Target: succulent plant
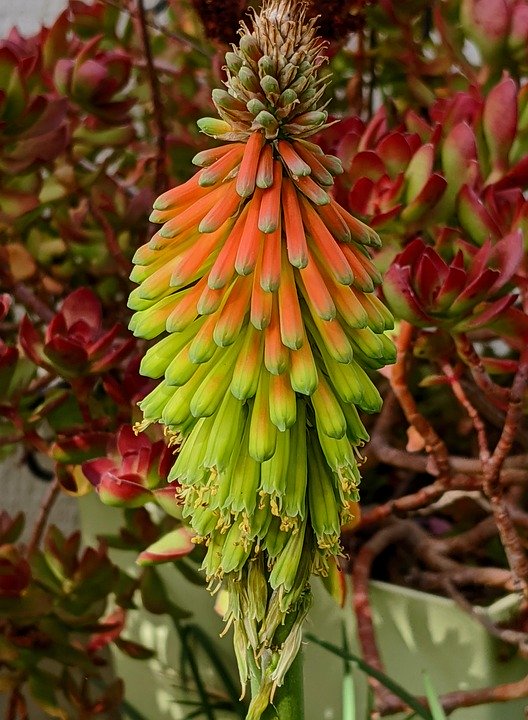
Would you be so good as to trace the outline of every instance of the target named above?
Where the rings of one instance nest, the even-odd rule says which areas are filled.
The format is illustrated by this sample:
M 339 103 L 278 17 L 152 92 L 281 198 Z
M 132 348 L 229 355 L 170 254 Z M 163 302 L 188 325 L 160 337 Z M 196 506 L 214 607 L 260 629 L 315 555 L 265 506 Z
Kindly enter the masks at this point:
M 172 463 L 172 450 L 161 440 L 153 443 L 146 435 L 136 436 L 128 424 L 119 429 L 115 440 L 105 456 L 83 463 L 83 472 L 96 488 L 100 498 L 105 504 L 129 507 L 138 507 L 154 499 L 153 490 L 165 481 Z
M 20 341 L 26 353 L 37 366 L 56 368 L 64 377 L 73 377 L 91 373 L 95 374 L 105 372 L 122 360 L 131 351 L 133 340 L 123 337 L 122 329 L 118 323 L 109 330 L 102 330 L 102 311 L 100 302 L 96 295 L 87 288 L 80 288 L 69 295 L 64 301 L 60 309 L 48 326 L 45 337 L 42 341 L 27 315 L 22 322 L 20 332 Z
M 96 548 L 80 549 L 80 532 L 65 538 L 56 528 L 49 528 L 43 549 L 26 554 L 17 541 L 23 526 L 21 516 L 12 518 L 2 511 L 0 515 L 0 627 L 2 631 L 2 689 L 9 693 L 19 712 L 28 713 L 22 689 L 29 689 L 35 703 L 47 716 L 66 720 L 78 713 L 91 717 L 114 713 L 119 708 L 123 693 L 123 683 L 118 680 L 110 683 L 101 691 L 101 668 L 107 664 L 101 649 L 111 641 L 132 657 L 150 657 L 148 649 L 123 637 L 125 610 L 136 584 L 109 561 L 103 543 Z M 120 606 L 120 622 L 114 622 L 112 630 L 98 619 L 104 612 L 106 596 L 114 590 Z M 88 639 L 84 647 L 80 640 L 84 634 Z
M 521 233 L 517 231 L 493 245 L 488 240 L 479 250 L 468 244 L 462 244 L 449 266 L 434 249 L 425 245 L 421 239 L 415 239 L 394 260 L 384 279 L 384 295 L 395 314 L 418 327 L 444 327 L 454 334 L 488 327 L 510 308 L 518 297 L 514 294 L 507 292 L 508 286 L 520 266 L 524 253 Z

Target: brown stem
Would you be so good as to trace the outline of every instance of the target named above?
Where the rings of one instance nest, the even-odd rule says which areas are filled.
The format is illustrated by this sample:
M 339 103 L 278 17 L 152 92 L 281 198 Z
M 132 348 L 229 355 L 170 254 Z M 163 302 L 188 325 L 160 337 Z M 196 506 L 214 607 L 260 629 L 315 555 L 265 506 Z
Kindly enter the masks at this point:
M 492 622 L 486 614 L 477 611 L 474 607 L 455 586 L 448 577 L 443 584 L 447 593 L 457 604 L 464 611 L 485 628 L 487 632 L 505 642 L 518 646 L 521 652 L 525 653 L 528 649 L 528 634 L 526 633 L 506 628 L 499 627 Z
M 137 0 L 137 17 L 139 22 L 140 32 L 146 63 L 147 75 L 150 87 L 153 107 L 153 118 L 156 131 L 156 167 L 154 185 L 154 190 L 157 196 L 167 187 L 168 183 L 166 166 L 167 150 L 167 131 L 165 126 L 163 105 L 161 97 L 159 80 L 155 70 L 145 11 L 144 0 Z
M 22 282 L 15 282 L 12 287 L 12 292 L 15 298 L 29 310 L 36 314 L 42 320 L 46 323 L 48 323 L 54 318 L 54 312 L 49 306 L 36 296 L 34 292 Z
M 453 393 L 470 418 L 477 435 L 479 450 L 479 456 L 483 464 L 487 462 L 490 455 L 485 426 L 478 412 L 467 396 L 452 367 L 447 361 L 442 364 L 442 370 L 448 380 Z
M 443 538 L 437 542 L 441 545 L 443 552 L 448 555 L 463 553 L 467 553 L 469 549 L 481 547 L 492 537 L 497 534 L 497 527 L 492 517 L 486 517 L 485 519 L 473 526 L 468 530 L 459 534 Z
M 404 541 L 414 552 L 424 565 L 439 573 L 448 575 L 452 582 L 458 585 L 477 585 L 482 584 L 494 587 L 504 587 L 511 583 L 511 573 L 501 568 L 489 567 L 470 567 L 445 556 L 442 552 L 442 542 L 431 538 L 426 531 L 416 524 L 410 521 L 398 521 L 404 528 Z
M 109 251 L 115 262 L 120 273 L 127 280 L 132 269 L 132 264 L 123 253 L 120 247 L 113 229 L 107 218 L 92 198 L 89 202 L 91 211 L 94 217 L 100 224 L 103 230 L 106 244 Z
M 528 514 L 522 509 L 516 505 L 510 504 L 509 509 L 511 515 L 516 525 L 528 531 Z
M 160 25 L 151 19 L 146 19 L 145 24 L 149 27 L 155 30 L 166 37 L 180 44 L 183 44 L 207 58 L 213 58 L 213 52 L 195 42 L 189 37 L 181 33 L 167 30 L 164 26 Z M 124 8 L 119 2 L 115 2 L 112 0 L 101 0 L 106 4 L 128 14 L 132 14 L 128 8 Z
M 419 473 L 426 473 L 437 476 L 436 468 L 432 468 L 427 455 L 417 453 L 413 453 L 390 446 L 383 438 L 373 436 L 369 448 L 379 461 L 392 466 Z M 527 467 L 528 457 L 525 453 L 508 457 L 501 471 L 500 480 L 505 484 L 510 484 L 516 482 L 525 482 L 527 471 L 522 469 Z M 450 456 L 450 465 L 453 472 L 468 475 L 482 475 L 483 469 L 480 459 L 476 459 L 457 456 Z M 450 482 L 455 482 L 453 477 Z
M 439 569 L 435 571 L 414 569 L 409 572 L 406 578 L 411 584 L 427 591 L 445 590 L 445 581 L 447 577 L 454 585 L 462 587 L 469 587 L 484 586 L 488 588 L 495 588 L 512 593 L 515 589 L 511 572 L 503 568 L 485 567 L 473 567 L 454 562 L 442 556 L 437 556 Z M 421 558 L 421 553 L 416 554 Z
M 397 361 L 391 371 L 391 386 L 410 425 L 414 427 L 424 440 L 427 450 L 431 455 L 436 465 L 440 478 L 448 482 L 451 472 L 449 456 L 445 444 L 425 417 L 420 413 L 409 389 L 406 378 L 407 357 L 411 344 L 414 327 L 409 323 L 402 321 L 400 325 L 400 332 L 397 342 Z
M 16 322 L 10 322 L 4 321 L 6 322 L 0 322 L 0 337 L 4 337 L 10 333 L 18 331 L 19 324 Z
M 493 454 L 484 466 L 484 475 L 483 488 L 490 502 L 499 533 L 514 579 L 517 589 L 523 592 L 524 596 L 528 601 L 528 561 L 522 544 L 503 496 L 503 489 L 500 482 L 500 475 L 502 467 L 513 445 L 518 426 L 522 418 L 523 412 L 523 399 L 528 381 L 528 349 L 521 355 L 517 372 L 512 385 L 509 404 L 503 429 Z
M 48 521 L 49 515 L 54 504 L 60 493 L 60 484 L 56 476 L 50 484 L 47 492 L 43 499 L 40 507 L 39 514 L 32 533 L 30 540 L 28 544 L 26 553 L 28 557 L 38 548 L 43 534 Z
M 377 86 L 376 65 L 376 61 L 377 59 L 375 50 L 377 46 L 377 34 L 375 30 L 371 28 L 369 35 L 369 48 L 370 52 L 369 75 L 368 87 L 367 104 L 368 119 L 372 118 L 374 111 L 374 105 L 375 91 Z
M 20 435 L 0 436 L 0 447 L 8 445 L 17 443 L 23 441 L 25 436 L 22 434 L 18 434 Z
M 442 695 L 438 698 L 447 714 L 461 707 L 472 707 L 489 703 L 499 703 L 526 697 L 528 693 L 528 675 L 519 681 L 495 686 L 470 690 L 456 691 Z M 398 698 L 392 695 L 388 702 L 378 708 L 379 714 L 384 717 L 406 709 L 406 705 Z M 420 702 L 426 703 L 426 698 L 418 698 Z
M 444 483 L 440 481 L 435 482 L 421 489 L 414 493 L 399 498 L 393 499 L 383 504 L 368 510 L 363 511 L 359 528 L 365 528 L 372 525 L 378 524 L 389 517 L 393 514 L 405 514 L 424 507 L 438 499 L 445 491 Z
M 23 695 L 21 694 L 19 686 L 13 688 L 10 694 L 5 716 L 6 720 L 28 720 L 27 707 Z
M 17 686 L 10 692 L 8 704 L 6 709 L 5 720 L 17 720 L 17 714 L 18 698 L 19 694 Z
M 371 440 L 368 446 L 368 452 L 373 454 L 379 461 L 397 467 L 418 473 L 427 473 L 434 476 L 438 475 L 437 468 L 431 466 L 428 456 L 420 453 L 413 453 L 394 447 L 387 442 L 386 438 L 395 419 L 393 411 L 393 395 L 389 394 L 385 400 L 383 409 L 379 416 L 372 434 Z M 449 464 L 452 471 L 456 473 L 475 475 L 484 473 L 481 459 L 450 455 Z M 524 470 L 528 465 L 528 454 L 518 454 L 507 457 L 503 464 L 502 470 Z M 522 481 L 523 477 L 519 476 L 518 480 Z
M 347 100 L 353 113 L 363 117 L 365 113 L 365 62 L 366 58 L 365 45 L 365 36 L 362 30 L 357 35 L 356 43 L 357 47 L 353 55 L 353 59 L 355 72 L 347 83 L 346 92 Z
M 506 412 L 498 407 L 489 400 L 489 396 L 484 394 L 471 379 L 462 377 L 460 383 L 467 397 L 479 413 L 482 419 L 487 421 L 491 426 L 501 431 L 504 424 Z M 528 449 L 528 437 L 525 429 L 521 423 L 516 436 L 516 441 L 521 443 L 525 449 Z
M 483 392 L 486 397 L 493 401 L 496 406 L 504 410 L 507 406 L 509 398 L 509 390 L 494 383 L 489 376 L 479 355 L 475 350 L 473 345 L 465 334 L 460 334 L 455 337 L 456 346 L 459 356 L 467 365 L 476 384 Z
M 375 558 L 387 547 L 398 540 L 402 539 L 405 529 L 405 523 L 399 523 L 384 527 L 366 543 L 362 547 L 357 555 L 352 568 L 352 576 L 354 592 L 353 597 L 353 602 L 357 623 L 357 632 L 363 658 L 371 665 L 377 669 L 383 672 L 383 665 L 377 645 L 371 607 L 369 599 L 368 588 L 372 564 Z M 388 691 L 375 679 L 369 677 L 369 683 L 373 689 L 379 701 L 382 702 Z

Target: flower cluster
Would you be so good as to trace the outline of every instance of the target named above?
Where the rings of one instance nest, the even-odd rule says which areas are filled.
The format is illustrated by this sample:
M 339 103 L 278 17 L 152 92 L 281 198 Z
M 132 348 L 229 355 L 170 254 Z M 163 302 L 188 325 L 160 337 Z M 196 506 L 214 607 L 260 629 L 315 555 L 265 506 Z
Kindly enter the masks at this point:
M 246 648 L 251 645 L 261 673 L 248 718 L 260 718 L 276 686 L 280 685 L 299 647 L 301 625 L 309 604 L 308 580 L 312 571 L 326 575 L 340 553 L 340 526 L 349 520 L 359 481 L 356 450 L 369 438 L 356 410 L 378 411 L 382 399 L 367 373 L 395 360 L 394 346 L 384 333 L 393 326 L 392 317 L 373 292 L 381 279 L 370 258 L 370 249 L 380 246 L 378 236 L 331 198 L 334 177 L 342 172 L 340 161 L 307 139 L 325 125 L 327 114 L 320 106 L 324 88 L 316 74 L 323 60 L 313 21 L 305 19 L 305 5 L 283 1 L 266 3 L 250 29 L 244 25 L 239 47 L 227 54 L 228 91 L 212 91 L 221 120 L 206 118 L 198 123 L 204 132 L 228 143 L 200 153 L 193 160 L 201 169 L 187 182 L 156 199 L 151 220 L 164 225 L 135 255 L 131 279 L 140 285 L 130 295 L 129 306 L 136 311 L 129 326 L 137 336 L 153 338 L 166 333 L 144 356 L 140 372 L 162 381 L 140 404 L 144 417 L 140 429 L 160 420 L 183 444 L 168 479 L 180 483 L 184 514 L 207 550 L 203 566 L 214 587 L 223 579 L 230 596 L 226 620 L 235 622 L 235 646 L 243 685 L 247 680 Z M 274 638 L 288 612 L 296 619 L 286 640 Z M 261 662 L 265 650 L 277 655 L 273 668 Z

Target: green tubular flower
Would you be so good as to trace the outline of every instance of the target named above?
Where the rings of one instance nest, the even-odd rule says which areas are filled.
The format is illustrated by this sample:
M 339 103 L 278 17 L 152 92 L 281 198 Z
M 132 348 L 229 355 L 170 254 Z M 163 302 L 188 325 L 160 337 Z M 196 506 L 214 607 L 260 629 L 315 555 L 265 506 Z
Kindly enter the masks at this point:
M 234 642 L 243 686 L 251 673 L 261 682 L 251 704 L 250 718 L 258 719 L 282 681 L 299 647 L 302 621 L 309 606 L 309 574 L 325 574 L 340 552 L 340 526 L 349 520 L 351 503 L 358 501 L 359 474 L 356 459 L 368 436 L 356 409 L 378 412 L 382 399 L 364 369 L 378 369 L 396 359 L 393 345 L 383 333 L 392 328 L 392 316 L 372 292 L 381 279 L 369 256 L 369 247 L 379 247 L 378 235 L 339 206 L 330 195 L 334 176 L 342 171 L 338 159 L 326 155 L 307 138 L 324 127 L 327 117 L 320 100 L 326 84 L 317 77 L 325 58 L 302 0 L 266 0 L 251 29 L 243 25 L 240 46 L 227 54 L 227 89 L 212 94 L 221 119 L 205 118 L 200 129 L 226 144 L 198 154 L 193 161 L 201 168 L 186 184 L 168 191 L 156 200 L 151 220 L 164 224 L 149 243 L 137 251 L 132 279 L 140 284 L 130 295 L 129 306 L 136 311 L 130 325 L 135 334 L 150 339 L 164 334 L 144 357 L 140 370 L 161 382 L 140 404 L 145 419 L 139 428 L 161 421 L 182 447 L 168 479 L 180 482 L 183 513 L 207 549 L 203 568 L 214 590 L 221 582 L 229 594 L 228 626 L 234 624 Z

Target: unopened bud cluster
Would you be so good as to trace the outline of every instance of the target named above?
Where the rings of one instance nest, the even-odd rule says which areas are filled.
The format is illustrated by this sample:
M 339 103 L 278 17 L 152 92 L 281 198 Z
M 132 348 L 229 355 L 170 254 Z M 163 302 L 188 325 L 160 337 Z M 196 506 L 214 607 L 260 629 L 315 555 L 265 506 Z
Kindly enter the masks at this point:
M 306 19 L 306 5 L 297 2 L 271 0 L 263 3 L 263 7 L 251 30 L 243 23 L 239 46 L 226 54 L 227 91 L 218 89 L 213 91 L 213 100 L 220 116 L 229 124 L 228 139 L 247 139 L 249 134 L 261 129 L 268 140 L 282 135 L 289 137 L 306 137 L 318 131 L 326 121 L 327 115 L 321 102 L 326 86 L 325 78 L 318 78 L 318 69 L 327 60 L 322 53 L 325 43 L 317 38 L 314 19 Z

